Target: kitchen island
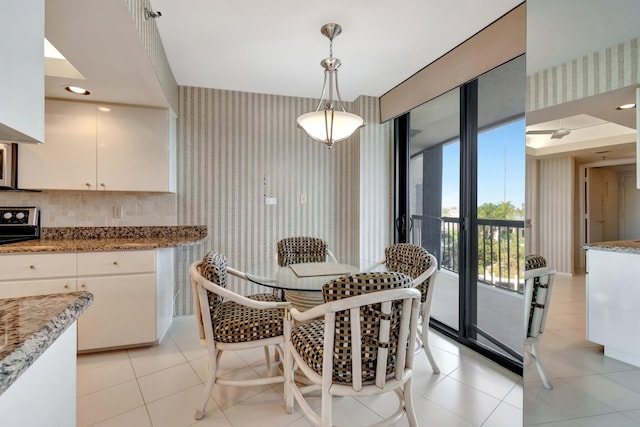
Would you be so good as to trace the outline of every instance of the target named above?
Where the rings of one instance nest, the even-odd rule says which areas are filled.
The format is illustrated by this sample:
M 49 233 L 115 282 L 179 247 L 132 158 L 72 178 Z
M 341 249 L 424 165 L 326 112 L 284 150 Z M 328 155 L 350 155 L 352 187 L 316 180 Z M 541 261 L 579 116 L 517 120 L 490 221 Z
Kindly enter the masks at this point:
M 0 300 L 0 412 L 2 425 L 27 427 L 48 425 L 71 426 L 75 425 L 76 385 L 76 322 L 78 318 L 93 301 L 93 295 L 87 291 L 61 294 L 5 299 Z
M 640 323 L 640 311 L 638 307 L 640 300 L 640 240 L 628 240 L 588 244 L 583 246 L 587 251 L 587 274 L 586 278 L 587 312 L 587 339 L 604 346 L 604 355 L 632 365 L 640 367 L 640 334 L 638 330 Z

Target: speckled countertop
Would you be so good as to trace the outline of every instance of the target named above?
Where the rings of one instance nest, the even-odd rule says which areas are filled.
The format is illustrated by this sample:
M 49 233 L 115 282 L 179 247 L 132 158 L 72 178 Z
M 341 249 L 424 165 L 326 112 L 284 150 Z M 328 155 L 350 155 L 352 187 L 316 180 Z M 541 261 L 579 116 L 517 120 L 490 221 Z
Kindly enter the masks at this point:
M 0 245 L 0 254 L 51 252 L 74 252 L 97 251 L 130 250 L 139 250 L 182 246 L 196 244 L 207 237 L 207 226 L 142 226 L 140 227 L 69 227 L 43 228 L 41 232 L 41 239 L 8 244 Z
M 592 249 L 599 250 L 616 252 L 635 253 L 640 254 L 640 240 L 625 240 L 621 241 L 615 241 L 601 242 L 586 244 L 582 246 L 585 249 Z
M 0 394 L 7 390 L 22 373 L 27 370 L 78 317 L 93 302 L 93 295 L 88 292 L 67 293 L 7 299 L 0 299 Z

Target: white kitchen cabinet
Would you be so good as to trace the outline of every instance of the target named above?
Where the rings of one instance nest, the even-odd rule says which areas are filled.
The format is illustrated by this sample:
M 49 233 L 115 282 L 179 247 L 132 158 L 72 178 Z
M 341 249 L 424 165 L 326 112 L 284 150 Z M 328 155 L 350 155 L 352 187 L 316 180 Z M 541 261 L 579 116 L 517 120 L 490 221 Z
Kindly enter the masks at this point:
M 94 301 L 78 320 L 78 351 L 85 351 L 152 344 L 163 338 L 171 324 L 173 316 L 173 248 L 163 248 L 154 250 L 65 253 L 13 254 L 0 256 L 0 298 L 7 298 L 75 291 L 90 291 L 94 296 Z
M 76 322 L 73 322 L 33 363 L 30 367 L 19 376 L 15 381 L 0 397 L 0 425 L 9 427 L 13 426 L 28 427 L 57 426 L 76 426 Z
M 97 177 L 98 189 L 112 191 L 144 191 L 155 192 L 170 191 L 169 160 L 168 111 L 164 110 L 121 106 L 110 106 L 110 111 L 97 110 Z
M 587 340 L 604 345 L 604 355 L 635 366 L 640 367 L 640 336 L 637 331 L 640 323 L 640 312 L 636 304 L 640 299 L 640 253 L 631 251 L 627 252 L 602 250 L 590 247 L 587 251 L 586 299 L 587 297 L 586 330 Z
M 21 188 L 32 189 L 167 192 L 175 191 L 171 156 L 175 153 L 170 147 L 168 111 L 163 109 L 103 104 L 84 103 L 49 99 L 46 103 L 46 144 L 39 146 L 21 146 L 19 152 L 18 184 Z
M 76 277 L 69 277 L 65 278 L 61 278 L 41 280 L 29 280 L 28 284 L 23 281 L 4 281 L 0 282 L 0 299 L 11 298 L 16 298 L 28 296 L 51 294 L 58 293 L 73 292 L 77 290 L 77 286 Z
M 123 276 L 83 277 L 78 278 L 78 289 L 90 292 L 94 295 L 94 303 L 83 313 L 78 322 L 78 351 L 128 346 L 153 343 L 156 339 L 155 314 L 155 274 L 136 274 Z
M 155 251 L 111 252 L 94 252 L 78 253 L 78 289 L 91 292 L 94 296 L 94 302 L 84 313 L 78 324 L 78 351 L 151 343 L 156 340 L 155 313 Z
M 0 289 L 0 299 L 76 291 L 76 255 L 68 252 L 63 254 L 27 254 L 0 256 L 0 270 L 1 274 Z
M 46 143 L 38 146 L 19 146 L 18 184 L 20 188 L 34 189 L 75 190 L 87 190 L 96 189 L 96 149 L 95 145 L 96 125 L 96 108 L 94 104 L 46 100 L 46 118 L 45 135 Z
M 0 67 L 0 93 L 3 97 L 0 101 L 0 140 L 10 142 L 43 142 L 44 134 L 44 0 L 21 0 L 19 1 L 4 1 L 0 3 L 0 56 L 2 63 Z

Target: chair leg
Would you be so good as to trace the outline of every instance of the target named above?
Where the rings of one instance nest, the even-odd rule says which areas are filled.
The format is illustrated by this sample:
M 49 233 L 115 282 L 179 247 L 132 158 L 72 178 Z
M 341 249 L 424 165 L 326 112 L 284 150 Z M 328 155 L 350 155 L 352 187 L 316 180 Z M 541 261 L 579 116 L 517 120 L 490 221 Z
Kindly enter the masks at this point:
M 325 385 L 323 384 L 321 395 L 321 427 L 332 427 L 332 396 L 329 392 Z
M 203 418 L 206 411 L 206 407 L 214 386 L 216 380 L 217 374 L 217 364 L 219 353 L 214 349 L 209 349 L 208 354 L 209 352 L 208 369 L 208 377 L 206 385 L 202 395 L 200 405 L 196 408 L 195 419 L 199 420 Z
M 534 361 L 540 377 L 542 381 L 545 388 L 549 390 L 554 389 L 548 378 L 544 370 L 540 360 L 537 345 L 539 343 L 534 343 L 530 345 L 530 353 Z
M 265 360 L 267 371 L 267 376 L 270 377 L 271 377 L 273 373 L 272 374 L 271 364 L 269 347 L 268 346 L 264 346 L 264 350 Z
M 286 412 L 290 414 L 294 413 L 294 407 L 295 403 L 294 398 L 294 394 L 295 380 L 293 356 L 291 352 L 291 332 L 293 325 L 293 320 L 285 319 L 283 324 L 284 342 L 282 346 L 283 358 L 284 393 L 285 407 Z
M 429 318 L 423 318 L 423 323 L 421 329 L 422 341 L 422 345 L 425 353 L 430 363 L 432 370 L 434 374 L 439 374 L 440 370 L 430 350 L 428 342 L 429 322 Z
M 403 397 L 406 415 L 407 415 L 407 420 L 410 427 L 418 427 L 418 423 L 414 408 L 412 392 L 412 377 L 409 380 L 405 382 L 403 389 Z

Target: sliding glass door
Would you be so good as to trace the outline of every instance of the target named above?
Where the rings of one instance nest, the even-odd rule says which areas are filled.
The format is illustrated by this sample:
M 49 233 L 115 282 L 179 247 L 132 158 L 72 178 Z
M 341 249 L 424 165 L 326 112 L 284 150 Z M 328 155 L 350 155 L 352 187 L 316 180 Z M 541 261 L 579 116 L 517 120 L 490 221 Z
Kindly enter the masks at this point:
M 520 57 L 470 82 L 416 108 L 395 123 L 405 130 L 396 134 L 396 144 L 407 148 L 395 152 L 408 158 L 399 160 L 398 187 L 405 201 L 397 200 L 399 218 L 404 214 L 406 233 L 398 241 L 408 241 L 425 248 L 438 258 L 439 268 L 431 312 L 433 326 L 517 372 L 521 368 L 523 335 L 522 286 L 523 282 L 524 136 L 525 80 L 524 57 Z

